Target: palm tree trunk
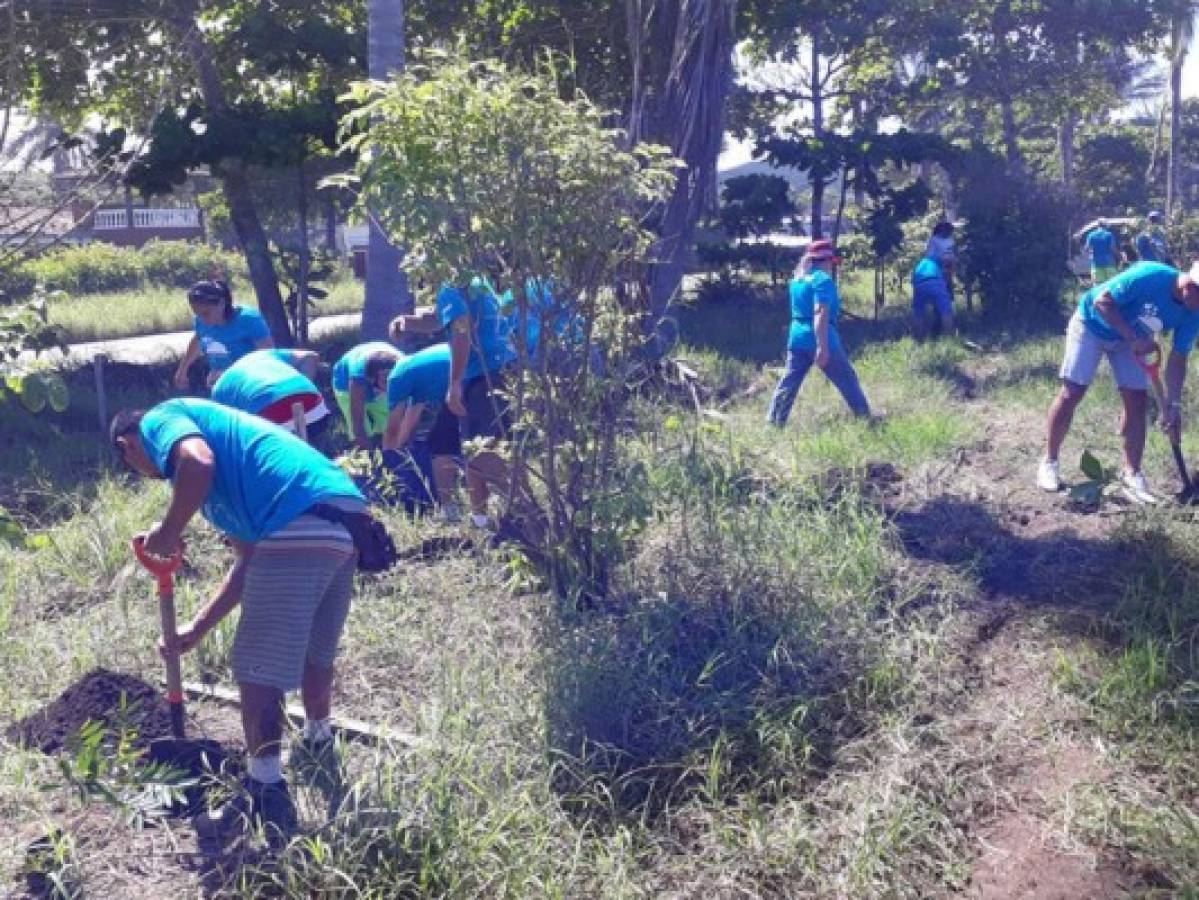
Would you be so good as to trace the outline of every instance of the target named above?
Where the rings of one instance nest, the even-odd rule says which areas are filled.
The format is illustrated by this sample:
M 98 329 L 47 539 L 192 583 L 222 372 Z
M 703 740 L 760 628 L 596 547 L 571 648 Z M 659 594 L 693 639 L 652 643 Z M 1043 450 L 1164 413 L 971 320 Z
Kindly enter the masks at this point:
M 1076 120 L 1072 112 L 1067 112 L 1059 130 L 1059 150 L 1063 188 L 1068 192 L 1072 190 L 1074 165 L 1074 151 Z
M 811 39 L 811 58 L 810 62 L 813 134 L 814 140 L 822 141 L 824 129 L 823 106 L 824 102 L 820 72 L 820 47 L 819 34 L 814 32 Z M 826 184 L 824 177 L 815 170 L 810 172 L 811 194 L 810 235 L 812 239 L 822 238 L 823 198 Z
M 1175 25 L 1174 42 L 1171 64 L 1170 81 L 1170 135 L 1167 172 L 1166 199 L 1166 213 L 1169 217 L 1174 213 L 1177 201 L 1179 160 L 1182 148 L 1181 140 L 1182 73 L 1188 49 L 1183 28 Z
M 395 316 L 412 310 L 412 300 L 405 275 L 400 267 L 403 257 L 402 251 L 392 245 L 372 214 L 368 222 L 368 243 L 366 265 L 365 301 L 361 327 L 362 339 L 367 340 L 386 340 L 389 323 Z M 404 68 L 404 0 L 368 0 L 368 68 L 371 79 L 385 80 Z

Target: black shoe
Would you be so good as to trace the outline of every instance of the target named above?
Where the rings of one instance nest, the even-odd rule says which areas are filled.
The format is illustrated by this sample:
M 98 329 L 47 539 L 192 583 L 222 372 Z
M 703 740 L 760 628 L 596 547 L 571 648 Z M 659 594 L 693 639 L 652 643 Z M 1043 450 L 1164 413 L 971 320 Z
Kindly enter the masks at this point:
M 235 795 L 219 808 L 199 814 L 195 820 L 196 833 L 202 841 L 212 841 L 222 846 L 237 838 L 261 830 L 272 847 L 282 847 L 297 829 L 298 823 L 296 809 L 285 781 L 266 784 L 246 776 Z

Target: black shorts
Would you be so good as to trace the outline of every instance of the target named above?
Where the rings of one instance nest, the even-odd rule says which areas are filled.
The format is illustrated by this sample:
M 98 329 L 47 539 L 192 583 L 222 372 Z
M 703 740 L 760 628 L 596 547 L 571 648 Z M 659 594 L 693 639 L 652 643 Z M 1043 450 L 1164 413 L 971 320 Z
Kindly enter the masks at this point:
M 439 407 L 427 436 L 427 446 L 432 457 L 441 456 L 461 457 L 461 445 L 459 420 L 448 408 L 443 402 Z
M 463 393 L 466 416 L 460 420 L 461 438 L 463 442 L 480 437 L 503 440 L 507 437 L 510 425 L 508 401 L 503 392 L 505 377 L 502 371 L 476 377 L 464 382 Z

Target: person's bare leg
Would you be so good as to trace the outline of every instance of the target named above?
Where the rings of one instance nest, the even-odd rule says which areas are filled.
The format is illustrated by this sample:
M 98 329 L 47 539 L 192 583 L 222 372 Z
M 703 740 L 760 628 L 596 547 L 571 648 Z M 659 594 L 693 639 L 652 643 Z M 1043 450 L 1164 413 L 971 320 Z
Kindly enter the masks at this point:
M 1061 389 L 1050 407 L 1047 420 L 1047 436 L 1046 459 L 1056 461 L 1063 443 L 1072 423 L 1074 412 L 1087 390 L 1086 386 L 1063 380 Z
M 301 695 L 306 718 L 309 722 L 328 719 L 331 713 L 331 703 L 334 669 L 321 667 L 307 661 L 301 683 Z
M 281 749 L 284 694 L 276 688 L 248 683 L 239 683 L 242 719 L 247 751 L 252 758 L 280 757 Z
M 1146 390 L 1121 389 L 1120 393 L 1123 401 L 1123 412 L 1121 420 L 1121 433 L 1123 441 L 1124 465 L 1131 472 L 1140 472 L 1147 433 L 1147 394 Z

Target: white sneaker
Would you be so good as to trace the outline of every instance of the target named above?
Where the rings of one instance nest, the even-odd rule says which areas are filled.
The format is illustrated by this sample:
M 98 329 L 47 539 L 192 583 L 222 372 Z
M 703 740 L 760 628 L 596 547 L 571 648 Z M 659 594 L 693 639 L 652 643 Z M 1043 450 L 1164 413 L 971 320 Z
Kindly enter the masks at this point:
M 1125 470 L 1121 477 L 1121 485 L 1125 496 L 1134 503 L 1141 505 L 1155 504 L 1159 499 L 1150 492 L 1144 474 L 1138 471 L 1134 472 Z
M 1041 489 L 1048 492 L 1058 492 L 1061 488 L 1058 460 L 1043 458 L 1039 465 L 1037 473 L 1037 486 Z

